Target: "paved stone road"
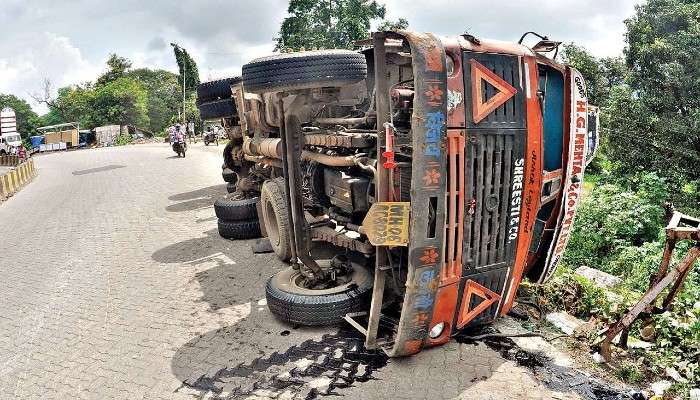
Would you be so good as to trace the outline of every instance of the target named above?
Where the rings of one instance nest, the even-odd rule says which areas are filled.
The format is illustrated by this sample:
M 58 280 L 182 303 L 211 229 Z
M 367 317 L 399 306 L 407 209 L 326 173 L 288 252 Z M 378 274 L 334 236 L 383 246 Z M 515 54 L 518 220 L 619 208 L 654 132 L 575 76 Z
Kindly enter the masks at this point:
M 236 398 L 261 397 L 293 398 L 330 390 L 347 398 L 377 398 L 562 399 L 576 396 L 551 392 L 536 381 L 530 372 L 485 346 L 453 343 L 407 359 L 391 360 L 363 351 L 351 333 L 334 329 L 293 329 L 273 319 L 264 304 L 264 280 L 284 266 L 271 255 L 252 255 L 249 242 L 226 241 L 218 236 L 211 203 L 226 190 L 220 179 L 221 147 L 192 146 L 185 159 L 177 159 L 166 144 L 156 144 L 80 151 L 38 156 L 36 162 L 40 174 L 31 184 L 0 207 L 0 306 L 0 399 L 106 399 Z

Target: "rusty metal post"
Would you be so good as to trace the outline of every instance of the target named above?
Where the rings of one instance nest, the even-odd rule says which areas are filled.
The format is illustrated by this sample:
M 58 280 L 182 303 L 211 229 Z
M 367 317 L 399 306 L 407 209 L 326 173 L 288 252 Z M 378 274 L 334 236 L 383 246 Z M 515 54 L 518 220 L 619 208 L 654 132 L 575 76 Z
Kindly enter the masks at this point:
M 688 252 L 678 264 L 655 284 L 651 286 L 637 304 L 619 321 L 609 327 L 605 334 L 605 338 L 600 343 L 601 354 L 608 362 L 611 358 L 611 352 L 610 348 L 612 341 L 619 333 L 628 331 L 630 327 L 640 314 L 645 311 L 663 291 L 668 286 L 675 281 L 674 287 L 680 288 L 688 272 L 692 267 L 694 263 L 700 255 L 700 244 L 695 244 Z M 672 291 L 664 302 L 670 304 L 676 294 Z
M 385 144 L 384 125 L 389 119 L 389 92 L 386 62 L 386 51 L 385 46 L 386 36 L 385 32 L 376 32 L 374 36 L 375 92 L 375 97 L 377 112 L 377 151 L 380 155 Z M 385 286 L 386 268 L 388 263 L 386 251 L 381 247 L 377 247 L 373 291 L 366 336 L 365 345 L 369 350 L 377 347 L 377 336 Z M 387 188 L 388 174 L 380 161 L 377 166 L 375 193 L 376 201 L 380 202 L 387 201 L 388 186 Z

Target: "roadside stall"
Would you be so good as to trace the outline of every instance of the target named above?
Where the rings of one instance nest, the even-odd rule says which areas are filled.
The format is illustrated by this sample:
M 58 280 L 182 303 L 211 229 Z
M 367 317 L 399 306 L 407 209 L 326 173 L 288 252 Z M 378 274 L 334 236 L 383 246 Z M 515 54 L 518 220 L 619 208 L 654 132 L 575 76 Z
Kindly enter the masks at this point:
M 41 127 L 36 129 L 43 135 L 43 143 L 39 144 L 39 150 L 43 152 L 47 151 L 66 150 L 70 148 L 77 148 L 79 145 L 79 136 L 80 124 L 76 122 L 69 122 L 71 123 L 66 123 Z

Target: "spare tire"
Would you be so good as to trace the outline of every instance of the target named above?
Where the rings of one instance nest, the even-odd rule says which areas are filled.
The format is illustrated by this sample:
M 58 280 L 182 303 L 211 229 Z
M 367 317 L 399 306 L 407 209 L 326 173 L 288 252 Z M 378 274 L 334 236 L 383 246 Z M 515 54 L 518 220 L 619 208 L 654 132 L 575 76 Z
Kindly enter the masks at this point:
M 255 93 L 275 92 L 304 89 L 327 87 L 340 87 L 359 82 L 367 77 L 367 67 L 366 60 L 363 54 L 347 50 L 322 50 L 320 51 L 313 51 L 278 54 L 256 59 L 242 66 L 242 79 L 245 91 Z
M 235 170 L 236 165 L 235 164 L 233 154 L 233 149 L 234 145 L 231 141 L 225 145 L 223 152 L 223 159 L 224 163 L 223 166 L 224 168 L 228 168 L 232 170 Z
M 367 310 L 373 285 L 373 279 L 371 273 L 364 267 L 354 266 L 350 276 L 350 282 L 328 289 L 307 289 L 300 285 L 301 276 L 299 270 L 289 267 L 281 271 L 269 279 L 266 286 L 266 294 L 267 304 L 271 312 L 280 319 L 291 324 L 307 326 L 320 326 L 338 324 L 347 313 Z
M 221 237 L 228 239 L 251 239 L 260 237 L 260 228 L 258 220 L 238 221 L 234 221 L 218 220 L 218 230 Z
M 225 98 L 225 99 L 210 101 L 211 102 L 202 103 L 197 106 L 200 112 L 200 117 L 204 120 L 218 119 L 236 116 L 237 112 L 235 104 L 232 98 Z
M 261 213 L 260 218 L 271 244 L 273 250 L 280 260 L 285 261 L 289 261 L 292 255 L 291 240 L 291 226 L 287 209 L 287 205 L 285 199 L 284 178 L 279 178 L 265 181 L 262 186 L 260 199 Z
M 201 83 L 197 86 L 197 104 L 200 104 L 216 100 L 232 97 L 231 85 L 237 84 L 241 82 L 241 77 L 232 77 Z
M 239 193 L 235 193 L 216 200 L 214 204 L 215 215 L 221 220 L 234 221 L 238 221 L 249 220 L 258 218 L 257 211 L 257 204 L 260 200 L 260 197 L 246 198 L 238 198 Z

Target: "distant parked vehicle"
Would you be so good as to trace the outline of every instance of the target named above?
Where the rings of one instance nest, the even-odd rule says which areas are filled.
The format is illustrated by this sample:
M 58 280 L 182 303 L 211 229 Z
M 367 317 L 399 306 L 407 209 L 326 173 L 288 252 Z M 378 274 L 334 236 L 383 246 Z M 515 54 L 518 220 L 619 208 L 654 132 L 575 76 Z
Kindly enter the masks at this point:
M 16 154 L 16 148 L 22 145 L 20 134 L 16 131 L 16 118 L 15 111 L 11 108 L 7 107 L 2 109 L 0 112 L 0 155 L 7 154 Z

